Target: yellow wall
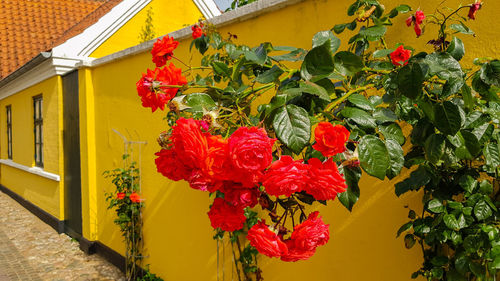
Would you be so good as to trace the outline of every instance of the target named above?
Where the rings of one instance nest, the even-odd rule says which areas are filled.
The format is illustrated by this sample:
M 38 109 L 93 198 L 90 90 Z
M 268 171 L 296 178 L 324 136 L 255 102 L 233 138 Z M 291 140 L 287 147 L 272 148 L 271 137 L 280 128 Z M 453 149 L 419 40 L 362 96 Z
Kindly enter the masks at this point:
M 43 121 L 43 137 L 44 171 L 60 175 L 62 181 L 62 153 L 61 149 L 62 133 L 61 129 L 62 120 L 59 116 L 62 116 L 62 93 L 61 78 L 57 76 L 46 80 L 0 101 L 0 133 L 1 159 L 7 159 L 7 145 L 5 107 L 11 104 L 12 114 L 12 150 L 13 162 L 29 167 L 34 167 L 34 143 L 33 96 L 43 94 L 43 107 L 42 111 Z M 1 183 L 16 193 L 59 219 L 63 219 L 62 193 L 60 189 L 61 183 L 51 180 L 14 168 L 2 164 Z
M 158 37 L 181 28 L 185 25 L 194 24 L 203 16 L 193 1 L 165 0 L 153 0 L 136 15 L 123 26 L 111 37 L 95 50 L 90 56 L 93 57 L 101 57 L 121 50 L 125 48 L 140 44 L 139 38 L 147 17 L 147 12 L 151 7 L 153 10 L 153 25 L 156 37 Z

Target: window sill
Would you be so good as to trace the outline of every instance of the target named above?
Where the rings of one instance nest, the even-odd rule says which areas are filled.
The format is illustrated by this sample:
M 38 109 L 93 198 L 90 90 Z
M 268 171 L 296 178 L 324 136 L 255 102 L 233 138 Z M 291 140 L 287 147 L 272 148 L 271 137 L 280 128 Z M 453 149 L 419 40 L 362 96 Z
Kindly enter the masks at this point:
M 16 163 L 11 160 L 7 159 L 0 159 L 0 164 L 2 164 L 15 168 L 34 174 L 45 178 L 59 182 L 60 180 L 60 176 L 56 174 L 50 173 L 45 171 L 41 168 L 37 167 L 30 167 L 26 166 Z

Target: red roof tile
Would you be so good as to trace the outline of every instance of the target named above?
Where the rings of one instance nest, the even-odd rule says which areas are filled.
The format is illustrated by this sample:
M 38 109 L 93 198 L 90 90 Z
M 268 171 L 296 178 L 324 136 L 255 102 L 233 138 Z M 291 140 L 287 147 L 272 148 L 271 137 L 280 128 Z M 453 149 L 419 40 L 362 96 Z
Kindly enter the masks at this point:
M 16 70 L 41 52 L 49 50 L 81 32 L 86 28 L 94 23 L 122 0 L 0 0 L 0 80 Z

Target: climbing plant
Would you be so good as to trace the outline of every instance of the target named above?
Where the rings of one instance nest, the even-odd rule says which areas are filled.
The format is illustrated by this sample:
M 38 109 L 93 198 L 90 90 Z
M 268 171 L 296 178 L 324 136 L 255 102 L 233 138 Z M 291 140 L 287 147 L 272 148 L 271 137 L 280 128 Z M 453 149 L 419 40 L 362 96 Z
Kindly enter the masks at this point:
M 166 118 L 168 129 L 159 136 L 160 150 L 155 161 L 159 173 L 174 181 L 185 180 L 195 189 L 209 193 L 213 199 L 208 216 L 215 231 L 214 240 L 228 238 L 231 243 L 239 280 L 262 280 L 262 273 L 257 264 L 258 253 L 288 262 L 308 259 L 329 240 L 329 227 L 317 212 L 309 212 L 307 205 L 332 203 L 335 198 L 351 212 L 361 194 L 358 183 L 362 174 L 383 180 L 396 178 L 406 167 L 411 174 L 394 185 L 397 196 L 413 191 L 421 191 L 424 209 L 420 214 L 410 210 L 409 220 L 397 233 L 403 234 L 406 247 L 421 246 L 425 261 L 412 277 L 421 275 L 430 280 L 495 280 L 500 264 L 500 237 L 498 227 L 500 147 L 500 61 L 492 58 L 475 58 L 472 68 L 463 68 L 460 63 L 466 51 L 460 36 L 474 34 L 467 26 L 467 18 L 473 20 L 482 5 L 480 1 L 453 9 L 438 7 L 437 15 L 427 15 L 404 4 L 387 11 L 377 0 L 358 0 L 348 7 L 347 13 L 354 20 L 314 34 L 310 50 L 287 46 L 276 46 L 268 42 L 252 47 L 236 44 L 234 34 L 225 39 L 209 24 L 193 26 L 193 40 L 190 46 L 203 55 L 199 66 L 189 65 L 172 54 L 179 43 L 167 35 L 155 43 L 151 52 L 157 68 L 148 70 L 136 84 L 143 106 L 167 111 Z M 394 17 L 410 12 L 405 24 L 419 37 L 427 25 L 438 25 L 438 34 L 428 45 L 430 50 L 418 51 L 402 42 L 390 47 L 384 37 Z M 333 34 L 347 31 L 354 33 L 341 50 L 341 40 Z M 174 66 L 173 59 L 183 64 L 184 70 Z M 255 211 L 258 204 L 263 212 Z

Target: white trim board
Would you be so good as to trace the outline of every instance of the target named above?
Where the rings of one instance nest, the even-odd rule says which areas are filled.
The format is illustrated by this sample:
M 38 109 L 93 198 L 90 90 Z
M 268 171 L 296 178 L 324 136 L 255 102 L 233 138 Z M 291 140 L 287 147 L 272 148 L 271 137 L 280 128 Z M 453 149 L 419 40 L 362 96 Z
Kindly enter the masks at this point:
M 213 0 L 193 0 L 193 1 L 198 8 L 206 19 L 210 19 L 214 17 L 218 16 L 222 13 L 221 12 L 216 4 Z
M 60 180 L 60 176 L 56 174 L 50 173 L 45 171 L 41 168 L 37 167 L 30 167 L 19 164 L 9 159 L 0 159 L 0 164 L 2 164 L 15 168 L 34 174 L 45 178 L 59 182 Z

